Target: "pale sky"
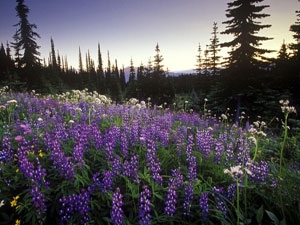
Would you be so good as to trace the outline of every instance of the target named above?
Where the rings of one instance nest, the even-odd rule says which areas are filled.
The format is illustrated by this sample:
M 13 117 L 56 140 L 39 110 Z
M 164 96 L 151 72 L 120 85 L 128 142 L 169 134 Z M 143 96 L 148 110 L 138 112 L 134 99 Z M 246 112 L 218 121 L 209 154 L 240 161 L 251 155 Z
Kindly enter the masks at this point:
M 118 60 L 118 64 L 128 66 L 131 56 L 136 67 L 142 62 L 146 65 L 151 55 L 153 59 L 155 46 L 158 41 L 164 59 L 163 64 L 172 71 L 186 70 L 195 68 L 198 43 L 200 43 L 203 50 L 210 41 L 213 23 L 218 22 L 219 32 L 224 31 L 226 27 L 221 23 L 227 20 L 225 13 L 229 0 L 53 0 L 49 1 L 33 0 L 25 0 L 25 4 L 30 8 L 29 21 L 39 26 L 37 30 L 41 37 L 37 42 L 40 46 L 41 58 L 48 58 L 50 47 L 50 36 L 54 39 L 55 47 L 61 55 L 67 55 L 69 64 L 78 69 L 78 49 L 80 45 L 83 56 L 89 50 L 93 59 L 97 62 L 97 44 L 100 43 L 105 67 L 107 59 L 107 51 L 110 51 L 111 61 Z M 262 20 L 262 24 L 272 24 L 271 28 L 262 30 L 258 35 L 264 35 L 275 39 L 263 42 L 262 47 L 278 51 L 283 41 L 290 43 L 294 41 L 289 28 L 296 20 L 295 10 L 299 10 L 300 2 L 296 0 L 265 0 L 262 4 L 271 5 L 262 12 L 272 15 Z M 0 42 L 11 42 L 15 31 L 14 24 L 18 23 L 15 10 L 16 2 L 12 0 L 1 0 L 0 7 Z M 229 35 L 219 35 L 220 42 L 231 40 Z M 220 54 L 224 56 L 229 49 L 223 48 Z

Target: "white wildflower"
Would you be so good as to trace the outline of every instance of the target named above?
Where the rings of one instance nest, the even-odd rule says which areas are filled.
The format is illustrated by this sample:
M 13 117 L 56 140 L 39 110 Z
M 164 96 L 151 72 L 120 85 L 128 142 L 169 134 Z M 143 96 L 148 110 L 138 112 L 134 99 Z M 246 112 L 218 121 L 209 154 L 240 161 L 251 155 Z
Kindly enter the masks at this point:
M 224 114 L 221 115 L 221 116 L 223 120 L 227 120 L 229 118 Z
M 255 137 L 251 136 L 251 138 L 250 136 L 248 140 L 256 145 L 257 141 Z
M 10 104 L 17 104 L 17 101 L 15 100 L 11 100 L 7 101 L 8 106 Z
M 257 127 L 261 126 L 260 125 L 260 121 L 257 121 L 252 123 Z
M 186 99 L 185 104 L 188 104 L 188 101 Z
M 42 122 L 43 120 L 43 119 L 39 117 L 37 120 L 37 121 Z
M 206 98 L 203 100 L 206 102 L 209 100 Z
M 256 133 L 258 134 L 256 135 L 260 135 L 266 137 L 268 135 L 262 131 L 260 131 Z
M 68 123 L 73 124 L 75 122 L 73 120 L 69 120 Z
M 0 209 L 3 205 L 4 207 L 4 201 L 3 199 L 0 203 Z

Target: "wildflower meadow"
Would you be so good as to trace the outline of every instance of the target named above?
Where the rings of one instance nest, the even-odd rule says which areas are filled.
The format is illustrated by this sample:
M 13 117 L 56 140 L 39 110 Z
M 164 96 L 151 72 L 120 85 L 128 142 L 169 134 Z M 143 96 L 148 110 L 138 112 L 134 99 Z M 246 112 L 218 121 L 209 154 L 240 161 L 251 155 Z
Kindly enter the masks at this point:
M 237 123 L 229 121 L 230 115 L 227 111 L 220 115 L 211 115 L 206 108 L 198 113 L 191 110 L 167 108 L 167 105 L 157 106 L 151 104 L 151 98 L 146 101 L 130 100 L 122 104 L 115 104 L 108 98 L 95 92 L 81 91 L 73 91 L 59 95 L 41 96 L 33 91 L 29 93 L 17 93 L 2 87 L 0 101 L 0 224 L 144 224 L 300 224 L 300 157 L 299 134 L 289 127 L 289 119 L 297 113 L 287 100 L 278 101 L 278 108 L 282 107 L 282 117 L 275 121 L 281 128 L 276 130 L 269 128 L 268 122 L 257 120 L 251 123 L 245 119 Z

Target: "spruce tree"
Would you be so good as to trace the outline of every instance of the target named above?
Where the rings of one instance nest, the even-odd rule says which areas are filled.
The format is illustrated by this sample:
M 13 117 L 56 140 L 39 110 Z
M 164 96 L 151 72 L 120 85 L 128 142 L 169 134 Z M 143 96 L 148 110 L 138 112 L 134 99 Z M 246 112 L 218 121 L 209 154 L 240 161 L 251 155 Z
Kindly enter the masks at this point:
M 103 64 L 101 52 L 100 48 L 100 44 L 98 42 L 98 66 L 97 71 L 101 74 L 103 74 Z
M 125 72 L 124 65 L 122 65 L 122 69 L 120 71 L 120 83 L 122 91 L 124 91 L 126 87 L 126 85 Z
M 130 63 L 130 67 L 129 80 L 129 84 L 134 82 L 135 78 L 135 70 L 132 58 L 131 57 Z
M 201 75 L 202 73 L 202 58 L 201 54 L 202 52 L 200 42 L 198 45 L 198 55 L 195 57 L 197 57 L 196 60 L 197 65 L 196 63 L 196 68 L 195 70 L 198 75 Z
M 54 42 L 51 36 L 51 57 L 52 65 L 55 69 L 57 66 L 56 54 L 55 51 Z
M 215 21 L 213 24 L 213 30 L 212 35 L 211 42 L 209 46 L 209 50 L 211 57 L 210 59 L 211 63 L 212 75 L 217 75 L 219 71 L 219 62 L 221 57 L 217 54 L 220 52 L 220 48 L 218 36 L 218 29 L 217 24 Z
M 297 65 L 298 63 L 298 69 L 300 66 L 299 67 L 300 63 L 300 11 L 296 11 L 297 17 L 298 17 L 296 23 L 290 26 L 290 31 L 294 33 L 293 36 L 293 37 L 296 41 L 297 42 L 290 45 L 290 46 L 293 51 L 294 51 L 294 55 L 296 59 Z
M 31 68 L 39 65 L 39 54 L 40 56 L 39 50 L 38 52 L 39 47 L 36 42 L 36 38 L 40 38 L 39 34 L 34 31 L 38 27 L 34 24 L 30 24 L 27 18 L 28 17 L 29 9 L 24 3 L 24 0 L 16 0 L 17 4 L 16 9 L 17 13 L 17 17 L 19 17 L 20 21 L 20 22 L 14 25 L 14 26 L 18 27 L 14 36 L 15 43 L 11 43 L 18 54 L 21 54 L 20 51 L 24 51 L 23 52 L 20 59 L 20 66 L 24 66 L 27 68 Z
M 206 48 L 204 52 L 204 61 L 203 65 L 204 69 L 204 73 L 205 75 L 209 75 L 210 74 L 209 69 L 211 66 L 209 55 L 209 48 L 208 50 L 209 46 L 207 45 L 206 44 Z
M 163 71 L 163 65 L 161 64 L 163 60 L 162 54 L 161 56 L 160 53 L 160 49 L 158 43 L 157 44 L 155 49 L 156 55 L 154 57 L 154 71 L 160 73 L 164 72 Z
M 79 72 L 82 73 L 83 71 L 83 66 L 82 59 L 81 50 L 79 46 Z
M 256 35 L 262 29 L 270 27 L 272 25 L 261 25 L 260 22 L 254 21 L 257 19 L 261 19 L 266 17 L 270 15 L 263 13 L 259 13 L 264 9 L 270 6 L 266 5 L 255 5 L 258 3 L 263 2 L 263 0 L 235 0 L 235 1 L 227 3 L 228 7 L 226 16 L 230 19 L 222 23 L 227 25 L 226 28 L 227 28 L 222 34 L 234 35 L 234 40 L 227 42 L 221 44 L 221 47 L 233 47 L 233 50 L 229 52 L 231 64 L 230 63 L 230 68 L 234 68 L 239 70 L 240 72 L 242 68 L 244 72 L 246 72 L 253 67 L 257 67 L 259 62 L 258 59 L 260 57 L 264 54 L 270 52 L 269 50 L 258 48 L 261 44 L 261 41 L 270 40 L 271 38 Z

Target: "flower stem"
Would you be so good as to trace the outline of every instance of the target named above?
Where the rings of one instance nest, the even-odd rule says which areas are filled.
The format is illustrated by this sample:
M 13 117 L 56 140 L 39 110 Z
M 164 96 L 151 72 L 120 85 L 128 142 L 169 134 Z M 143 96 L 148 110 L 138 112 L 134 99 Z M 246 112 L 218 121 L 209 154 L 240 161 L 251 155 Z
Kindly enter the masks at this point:
M 237 195 L 237 224 L 239 225 L 240 223 L 240 213 L 239 198 L 239 181 L 238 183 L 239 179 L 236 180 Z

